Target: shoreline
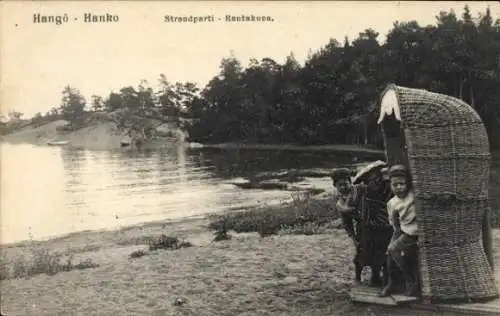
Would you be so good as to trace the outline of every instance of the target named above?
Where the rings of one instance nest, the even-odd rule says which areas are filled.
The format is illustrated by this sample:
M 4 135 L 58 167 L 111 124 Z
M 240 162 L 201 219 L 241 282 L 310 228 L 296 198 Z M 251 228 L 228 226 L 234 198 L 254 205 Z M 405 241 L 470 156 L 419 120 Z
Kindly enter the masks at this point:
M 20 144 L 26 144 L 38 146 L 49 147 L 48 140 L 54 140 L 68 143 L 60 146 L 64 148 L 96 150 L 114 150 L 119 149 L 124 150 L 137 149 L 129 147 L 121 147 L 121 142 L 123 139 L 123 131 L 118 130 L 114 124 L 110 122 L 95 122 L 75 131 L 67 132 L 58 132 L 58 127 L 65 125 L 64 121 L 60 120 L 34 127 L 30 124 L 20 129 L 8 134 L 1 135 L 0 142 L 13 145 Z M 308 152 L 348 154 L 379 159 L 385 159 L 385 154 L 384 150 L 371 148 L 367 146 L 352 144 L 295 145 L 296 144 L 270 144 L 248 143 L 238 143 L 230 142 L 211 144 L 202 144 L 197 142 L 179 141 L 173 142 L 171 137 L 159 137 L 149 141 L 144 144 L 144 149 L 161 149 L 174 146 L 182 146 L 191 150 L 268 150 L 275 151 Z
M 201 214 L 177 218 L 142 222 L 135 224 L 131 224 L 115 228 L 92 230 L 86 230 L 78 231 L 37 239 L 30 240 L 30 239 L 0 244 L 0 249 L 8 249 L 21 248 L 35 245 L 40 246 L 48 245 L 56 243 L 66 243 L 73 239 L 77 240 L 82 238 L 89 239 L 94 239 L 94 237 L 109 238 L 113 235 L 123 234 L 132 231 L 156 230 L 158 227 L 164 228 L 176 225 L 188 225 L 193 224 L 196 226 L 208 221 L 209 214 Z M 212 213 L 219 215 L 218 213 Z
M 304 145 L 282 144 L 261 144 L 255 143 L 251 144 L 237 143 L 232 143 L 209 144 L 201 144 L 191 148 L 210 149 L 226 149 L 237 150 L 241 149 L 250 150 L 267 150 L 280 151 L 313 152 L 332 152 L 343 153 L 358 154 L 377 155 L 382 157 L 386 156 L 384 150 L 375 149 L 367 147 L 361 145 L 337 144 L 313 145 Z
M 351 154 L 355 156 L 370 157 L 377 159 L 385 159 L 385 151 L 364 147 L 360 145 L 337 144 L 319 145 L 306 145 L 302 146 L 287 144 L 245 144 L 231 143 L 209 144 L 202 144 L 194 142 L 161 142 L 160 138 L 159 140 L 155 140 L 150 143 L 146 143 L 142 149 L 160 149 L 176 147 L 184 147 L 190 150 L 247 150 L 270 151 L 308 152 L 325 153 Z M 117 145 L 84 144 L 79 144 L 69 143 L 65 145 L 49 145 L 45 143 L 37 141 L 25 141 L 2 139 L 0 144 L 17 145 L 30 145 L 42 147 L 54 147 L 74 149 L 97 150 L 141 150 L 128 147 L 121 147 Z

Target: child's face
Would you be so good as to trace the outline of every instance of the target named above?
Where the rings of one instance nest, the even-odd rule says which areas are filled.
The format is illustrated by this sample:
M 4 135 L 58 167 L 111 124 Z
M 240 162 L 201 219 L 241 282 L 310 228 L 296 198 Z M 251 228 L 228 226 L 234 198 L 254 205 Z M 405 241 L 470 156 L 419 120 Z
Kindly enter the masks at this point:
M 407 186 L 406 179 L 405 177 L 397 176 L 391 178 L 391 187 L 394 194 L 401 198 L 406 196 L 408 188 Z
M 370 189 L 375 190 L 377 189 L 379 184 L 382 177 L 382 174 L 379 172 L 373 172 L 369 174 L 369 175 L 366 182 L 368 186 Z
M 339 193 L 344 195 L 348 193 L 350 186 L 350 181 L 346 179 L 340 179 L 334 183 L 334 185 L 339 192 Z

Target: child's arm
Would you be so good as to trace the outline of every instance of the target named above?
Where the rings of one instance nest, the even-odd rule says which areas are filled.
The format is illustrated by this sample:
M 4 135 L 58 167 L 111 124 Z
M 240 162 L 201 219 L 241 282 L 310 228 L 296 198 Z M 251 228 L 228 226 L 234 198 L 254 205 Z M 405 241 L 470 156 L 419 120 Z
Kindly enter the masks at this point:
M 399 213 L 395 212 L 394 213 L 391 220 L 392 221 L 394 230 L 393 233 L 391 240 L 388 246 L 387 251 L 390 252 L 394 250 L 394 243 L 393 243 L 401 234 L 401 229 Z
M 392 220 L 394 229 L 394 233 L 395 235 L 399 235 L 401 232 L 401 226 L 400 217 L 398 212 L 393 212 L 392 216 Z
M 416 212 L 414 204 L 412 203 L 408 208 L 408 209 L 405 214 L 405 221 L 409 223 L 414 223 L 416 220 Z
M 416 216 L 416 212 L 414 204 L 413 204 L 408 207 L 408 208 L 405 213 L 401 214 L 402 218 L 404 222 L 405 232 L 406 233 L 410 235 L 415 235 L 417 234 L 418 226 Z
M 347 233 L 348 236 L 355 241 L 358 240 L 355 238 L 357 238 L 355 233 L 353 219 L 352 215 L 344 213 L 341 213 L 341 217 L 343 225 L 344 228 Z
M 398 212 L 394 208 L 391 202 L 393 201 L 389 201 L 389 202 L 387 205 L 387 211 L 389 224 L 394 228 L 395 232 L 400 228 L 400 221 Z
M 393 228 L 393 232 L 390 243 L 388 246 L 388 251 L 392 251 L 393 243 L 399 236 L 401 233 L 401 231 L 399 213 L 393 208 L 391 203 L 388 203 L 387 207 L 388 215 L 389 222 Z

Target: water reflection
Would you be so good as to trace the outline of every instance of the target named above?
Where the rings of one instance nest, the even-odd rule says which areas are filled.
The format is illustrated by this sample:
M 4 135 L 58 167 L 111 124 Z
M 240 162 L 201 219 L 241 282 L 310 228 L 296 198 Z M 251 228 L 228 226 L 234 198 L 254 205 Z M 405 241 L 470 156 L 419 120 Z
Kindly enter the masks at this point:
M 223 179 L 238 177 L 247 177 L 258 172 L 275 171 L 285 169 L 331 168 L 351 165 L 359 159 L 351 154 L 338 154 L 314 152 L 315 153 L 262 150 L 247 150 L 249 149 L 227 150 L 208 149 L 203 151 L 193 150 L 190 154 L 194 163 L 199 166 L 207 165 L 211 167 L 211 172 L 212 176 Z
M 61 223 L 69 223 L 67 214 L 60 210 L 65 201 L 64 190 L 65 182 L 60 180 L 65 178 L 62 158 L 59 151 L 55 149 L 48 150 L 27 145 L 18 145 L 14 146 L 2 144 L 1 153 L 1 219 L 0 224 L 1 242 L 7 242 L 12 239 L 27 239 L 31 236 L 35 238 L 57 230 Z

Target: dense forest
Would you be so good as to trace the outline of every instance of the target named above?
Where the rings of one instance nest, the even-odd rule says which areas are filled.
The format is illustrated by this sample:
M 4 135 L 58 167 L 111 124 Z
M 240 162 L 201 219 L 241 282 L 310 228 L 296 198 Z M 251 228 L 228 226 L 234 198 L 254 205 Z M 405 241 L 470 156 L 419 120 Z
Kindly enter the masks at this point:
M 453 12 L 440 12 L 435 25 L 421 26 L 416 21 L 395 22 L 384 43 L 379 42 L 379 33 L 372 29 L 367 29 L 352 40 L 345 37 L 341 43 L 334 39 L 310 55 L 302 66 L 291 53 L 282 64 L 270 58 L 252 59 L 246 69 L 233 55 L 222 59 L 219 72 L 202 90 L 192 83 L 171 83 L 161 74 L 158 88 L 153 89 L 144 81 L 137 87 L 125 87 L 104 97 L 94 96 L 88 104 L 75 88 L 66 87 L 61 104 L 44 115 L 38 114 L 33 119 L 39 122 L 61 116 L 78 126 L 87 112 L 123 112 L 127 115 L 160 117 L 166 120 L 182 121 L 191 141 L 206 143 L 239 142 L 258 143 L 321 144 L 348 144 L 380 145 L 381 141 L 376 122 L 378 97 L 388 83 L 424 89 L 457 97 L 471 105 L 480 115 L 487 126 L 492 146 L 500 147 L 500 126 L 500 20 L 495 21 L 489 10 L 473 18 L 467 5 L 459 17 Z
M 500 135 L 500 19 L 494 23 L 489 9 L 477 19 L 472 16 L 467 6 L 459 19 L 454 12 L 441 12 L 435 25 L 422 27 L 415 21 L 394 24 L 382 46 L 377 39 L 379 33 L 369 28 L 352 41 L 345 37 L 343 44 L 333 39 L 324 47 L 310 56 L 302 68 L 291 54 L 282 65 L 269 58 L 252 61 L 248 68 L 242 69 L 240 62 L 234 58 L 225 58 L 220 65 L 220 74 L 211 80 L 202 92 L 197 104 L 189 109 L 190 113 L 196 120 L 189 130 L 193 140 L 204 142 L 246 142 L 315 144 L 336 143 L 378 144 L 380 140 L 376 122 L 378 96 L 388 83 L 423 89 L 446 94 L 462 99 L 476 109 L 487 125 L 491 140 L 493 135 Z

